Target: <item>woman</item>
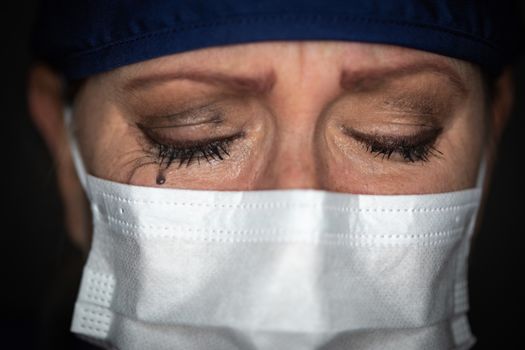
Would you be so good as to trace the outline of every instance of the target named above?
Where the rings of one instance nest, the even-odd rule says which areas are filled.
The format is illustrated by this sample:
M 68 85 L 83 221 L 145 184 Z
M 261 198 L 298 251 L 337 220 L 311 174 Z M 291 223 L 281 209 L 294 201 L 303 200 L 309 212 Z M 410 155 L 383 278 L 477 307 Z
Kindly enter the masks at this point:
M 35 53 L 45 64 L 34 67 L 30 77 L 30 109 L 54 156 L 69 229 L 73 240 L 89 252 L 71 329 L 97 345 L 126 349 L 347 349 L 468 349 L 474 342 L 465 315 L 467 311 L 466 262 L 487 171 L 513 102 L 509 64 L 515 50 L 506 39 L 513 21 L 500 21 L 508 9 L 499 2 L 424 5 L 415 1 L 325 3 L 321 5 L 302 2 L 245 4 L 237 1 L 139 4 L 89 1 L 81 5 L 47 4 L 35 30 Z

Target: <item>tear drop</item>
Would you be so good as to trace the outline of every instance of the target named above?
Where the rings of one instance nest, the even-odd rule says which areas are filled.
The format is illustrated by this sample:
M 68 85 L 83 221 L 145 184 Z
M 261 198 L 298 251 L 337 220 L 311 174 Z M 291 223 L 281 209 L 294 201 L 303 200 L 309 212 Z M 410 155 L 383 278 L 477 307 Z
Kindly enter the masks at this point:
M 166 181 L 166 180 L 163 174 L 161 173 L 159 173 L 156 178 L 156 183 L 159 185 L 163 185 Z

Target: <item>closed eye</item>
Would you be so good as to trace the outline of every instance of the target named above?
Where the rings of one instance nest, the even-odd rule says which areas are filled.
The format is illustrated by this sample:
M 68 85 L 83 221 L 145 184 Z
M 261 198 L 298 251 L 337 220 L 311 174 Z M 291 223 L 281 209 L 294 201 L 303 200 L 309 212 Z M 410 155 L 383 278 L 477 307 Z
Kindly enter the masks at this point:
M 442 133 L 442 128 L 436 128 L 420 132 L 416 134 L 404 136 L 382 135 L 377 133 L 373 134 L 366 134 L 349 127 L 343 126 L 343 132 L 365 146 L 365 149 L 369 152 L 384 159 L 390 160 L 393 156 L 397 156 L 399 160 L 410 163 L 419 162 L 428 162 L 432 156 L 438 157 L 444 154 L 434 147 L 438 136 Z
M 148 142 L 154 149 L 153 154 L 157 163 L 163 168 L 167 168 L 177 161 L 179 169 L 184 164 L 188 166 L 196 162 L 200 165 L 200 160 L 204 159 L 209 163 L 212 161 L 221 161 L 230 156 L 229 146 L 237 139 L 244 137 L 244 132 L 242 131 L 226 137 L 187 141 L 175 140 L 169 142 L 163 139 L 157 138 L 151 129 L 143 128 L 139 126 L 145 135 Z

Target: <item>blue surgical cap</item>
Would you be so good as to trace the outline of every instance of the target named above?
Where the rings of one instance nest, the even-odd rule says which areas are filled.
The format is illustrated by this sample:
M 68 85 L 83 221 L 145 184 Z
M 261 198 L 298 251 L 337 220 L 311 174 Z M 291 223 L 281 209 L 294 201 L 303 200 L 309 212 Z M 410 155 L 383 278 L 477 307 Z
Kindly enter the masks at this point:
M 515 56 L 519 46 L 517 14 L 510 1 L 498 0 L 328 0 L 317 1 L 297 0 L 65 0 L 44 0 L 41 4 L 34 27 L 32 45 L 34 56 L 46 62 L 69 79 L 78 79 L 125 65 L 165 55 L 213 46 L 241 43 L 280 40 L 338 40 L 390 44 L 423 50 L 476 63 L 492 72 L 498 72 Z

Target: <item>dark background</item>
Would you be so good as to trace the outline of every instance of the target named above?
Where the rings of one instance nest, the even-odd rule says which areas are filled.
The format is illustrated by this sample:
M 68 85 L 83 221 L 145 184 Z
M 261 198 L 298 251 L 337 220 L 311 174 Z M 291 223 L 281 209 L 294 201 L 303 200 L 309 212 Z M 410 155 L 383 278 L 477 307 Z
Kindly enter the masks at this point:
M 67 240 L 61 218 L 62 212 L 60 200 L 57 194 L 53 165 L 42 140 L 32 125 L 27 113 L 25 81 L 30 61 L 28 41 L 36 1 L 20 1 L 16 3 L 8 1 L 2 11 L 3 40 L 2 51 L 2 87 L 1 122 L 7 160 L 3 166 L 8 178 L 3 186 L 8 197 L 2 197 L 7 213 L 1 229 L 1 270 L 0 349 L 78 349 L 83 347 L 68 330 L 83 261 L 80 254 Z M 525 331 L 521 329 L 525 323 L 523 318 L 524 278 L 523 268 L 524 256 L 523 240 L 525 217 L 522 204 L 524 180 L 523 173 L 523 120 L 525 116 L 525 61 L 523 57 L 517 67 L 516 75 L 517 89 L 514 113 L 503 140 L 481 229 L 472 249 L 469 278 L 470 282 L 471 311 L 469 315 L 472 329 L 478 340 L 475 350 L 523 348 Z

